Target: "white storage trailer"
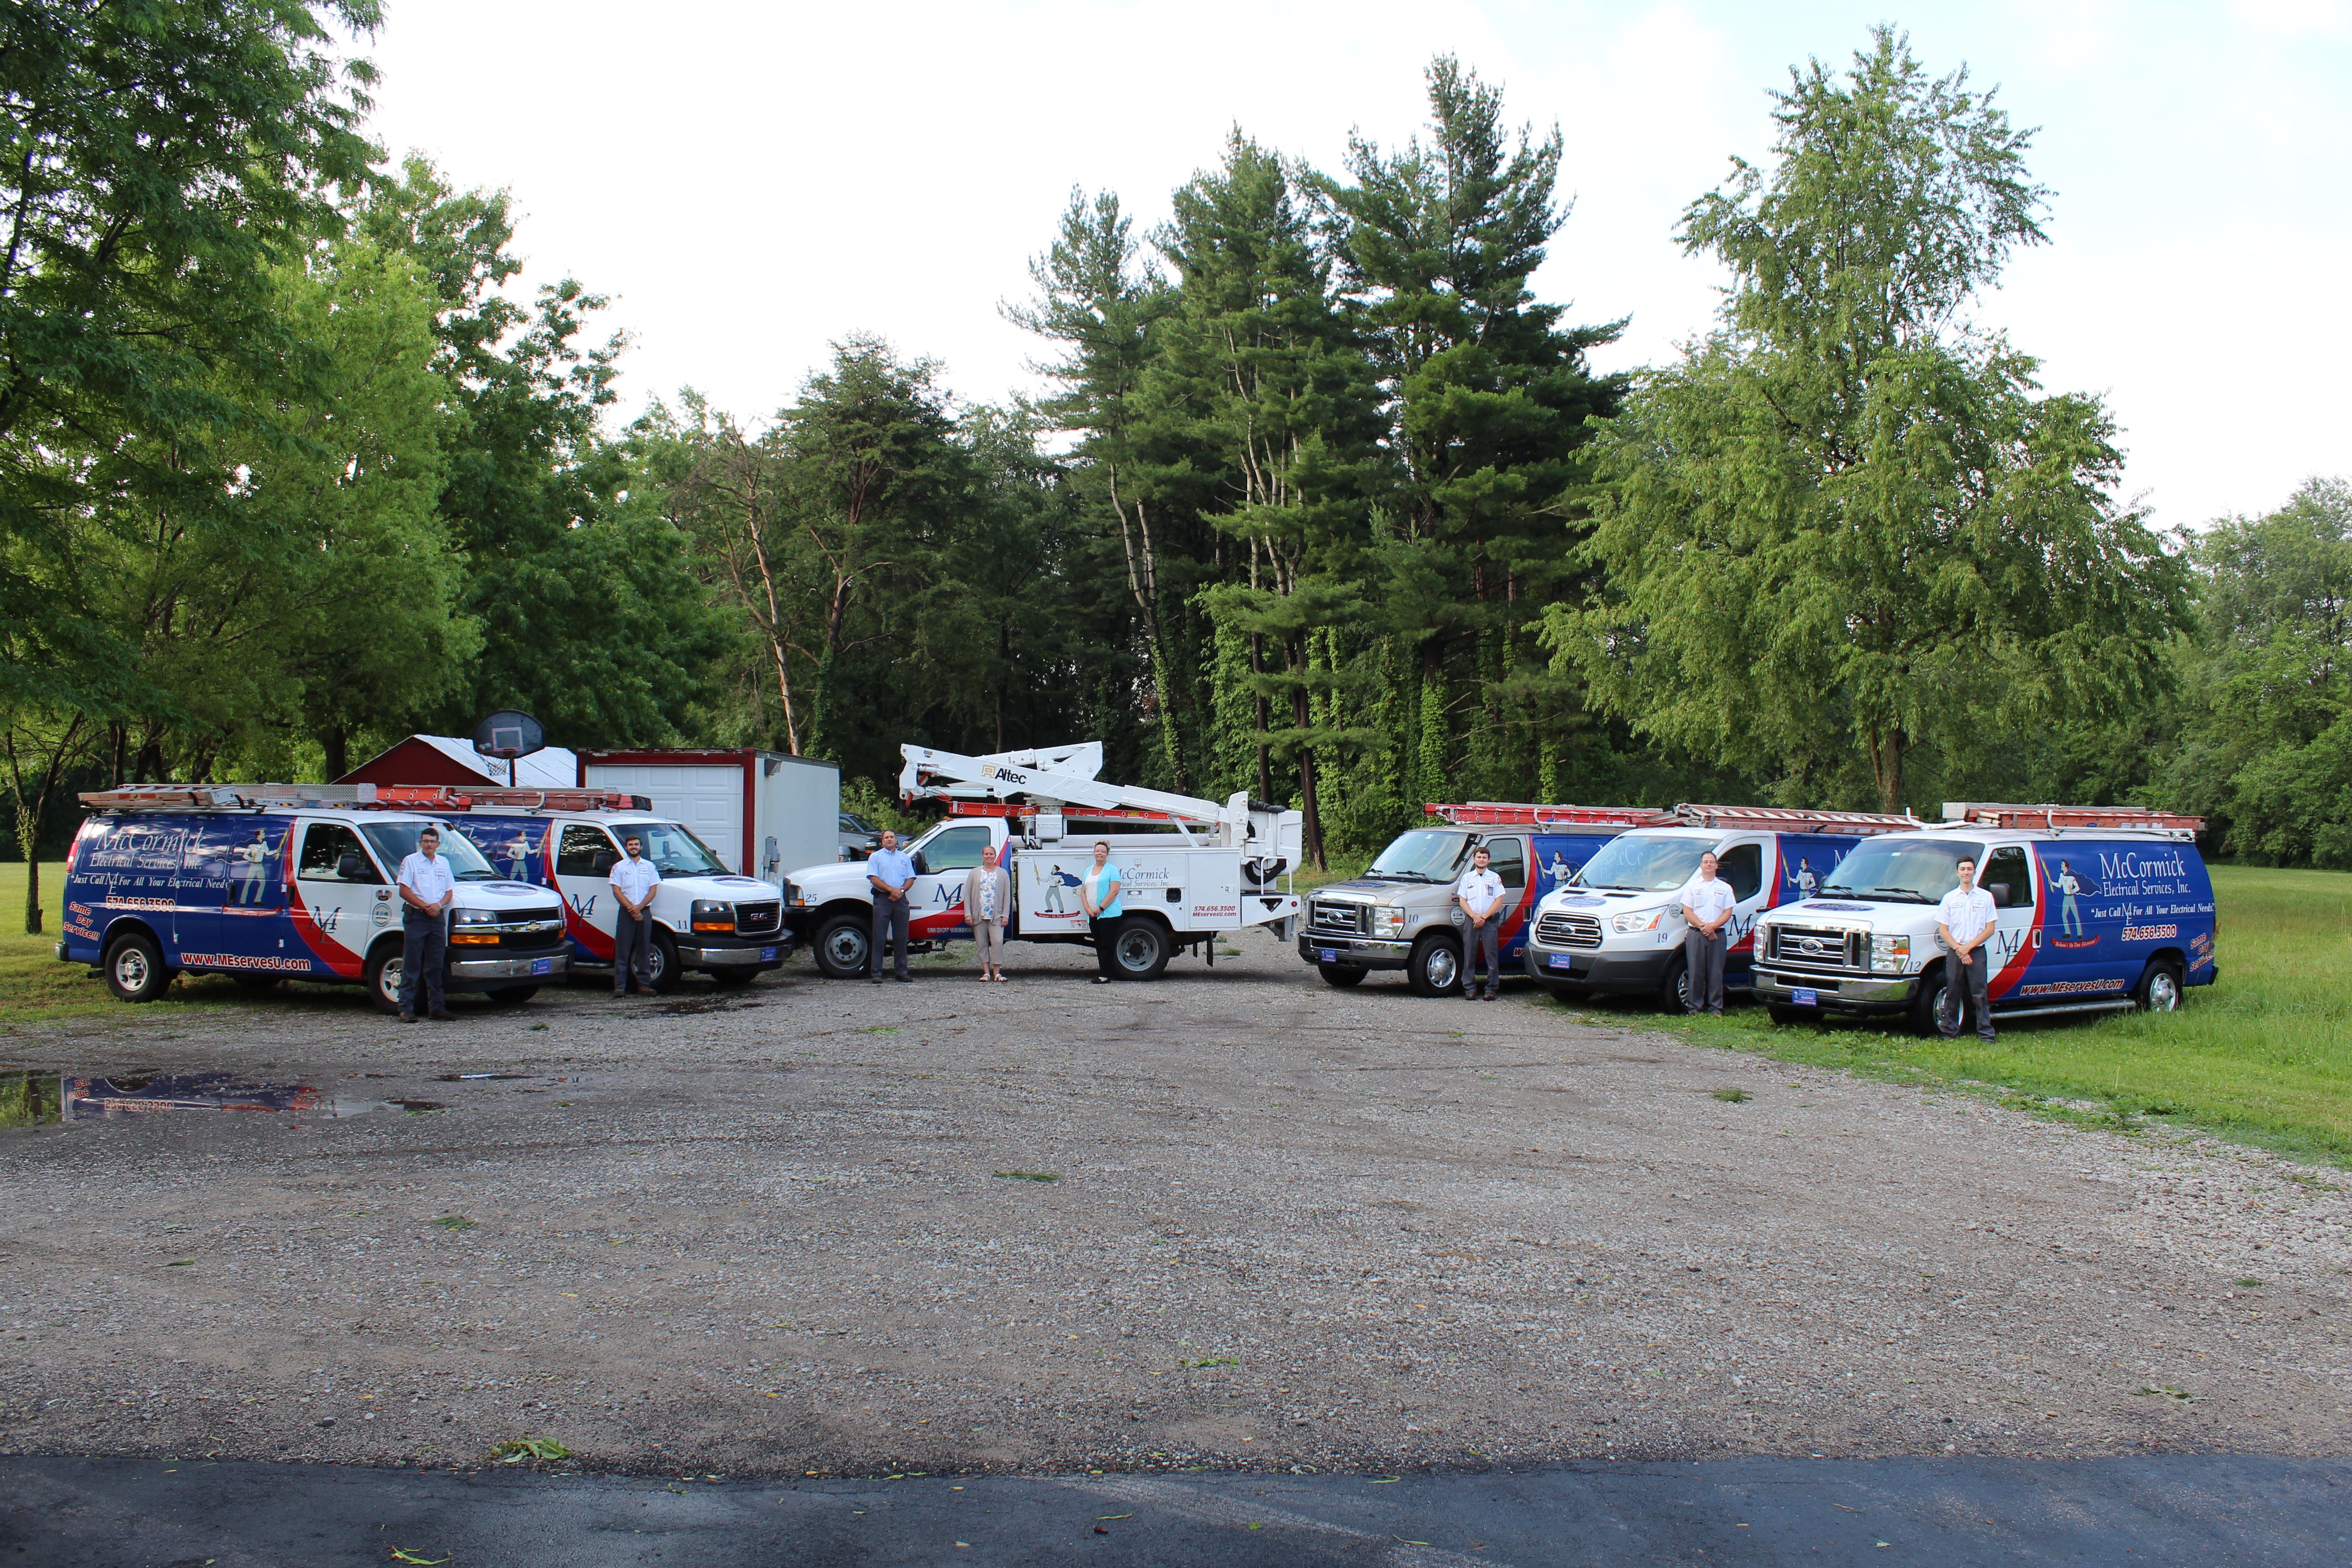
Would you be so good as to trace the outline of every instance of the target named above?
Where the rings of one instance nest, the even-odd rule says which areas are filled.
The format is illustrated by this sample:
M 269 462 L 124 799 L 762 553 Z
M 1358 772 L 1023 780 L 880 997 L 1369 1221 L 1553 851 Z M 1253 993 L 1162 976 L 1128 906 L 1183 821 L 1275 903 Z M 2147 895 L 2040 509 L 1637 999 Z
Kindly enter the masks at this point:
M 730 749 L 584 751 L 578 752 L 579 787 L 625 792 L 648 798 L 654 812 L 687 826 L 732 871 L 782 887 L 787 870 L 837 859 L 841 773 L 837 763 L 750 748 Z

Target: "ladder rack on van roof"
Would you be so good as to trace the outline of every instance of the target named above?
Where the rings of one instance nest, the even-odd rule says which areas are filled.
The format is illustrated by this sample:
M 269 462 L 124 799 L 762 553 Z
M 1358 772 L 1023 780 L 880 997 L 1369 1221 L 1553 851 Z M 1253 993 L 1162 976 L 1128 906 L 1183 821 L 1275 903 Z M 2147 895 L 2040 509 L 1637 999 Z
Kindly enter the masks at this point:
M 2073 828 L 2116 828 L 2148 831 L 2192 840 L 2204 826 L 2203 817 L 2133 806 L 2078 806 L 1960 802 L 1944 803 L 1944 817 L 1948 823 L 2011 829 L 2041 827 L 2053 832 Z
M 1758 806 L 1723 806 L 1684 803 L 1674 808 L 1674 820 L 1711 829 L 1745 827 L 1805 833 L 1867 836 L 1924 826 L 1923 823 L 1912 816 Z
M 1539 805 L 1473 801 L 1461 804 L 1430 803 L 1424 805 L 1424 815 L 1460 826 L 1562 827 L 1579 826 L 1625 827 L 1668 825 L 1676 820 L 1671 812 L 1652 808 L 1597 807 L 1570 805 Z
M 111 790 L 81 793 L 79 802 L 92 811 L 257 810 L 274 806 L 431 812 L 462 812 L 479 807 L 558 811 L 651 811 L 650 802 L 645 797 L 614 791 L 465 789 L 448 787 L 361 784 L 171 784 L 124 785 Z

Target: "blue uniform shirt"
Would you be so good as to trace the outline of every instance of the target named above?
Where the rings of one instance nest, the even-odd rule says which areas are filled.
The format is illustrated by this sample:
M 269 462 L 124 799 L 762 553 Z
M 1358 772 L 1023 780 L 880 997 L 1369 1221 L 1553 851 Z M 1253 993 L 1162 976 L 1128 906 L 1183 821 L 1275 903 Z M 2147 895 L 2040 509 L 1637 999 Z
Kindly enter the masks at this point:
M 869 875 L 893 887 L 898 887 L 909 881 L 914 874 L 912 858 L 902 850 L 893 848 L 874 850 L 866 861 Z

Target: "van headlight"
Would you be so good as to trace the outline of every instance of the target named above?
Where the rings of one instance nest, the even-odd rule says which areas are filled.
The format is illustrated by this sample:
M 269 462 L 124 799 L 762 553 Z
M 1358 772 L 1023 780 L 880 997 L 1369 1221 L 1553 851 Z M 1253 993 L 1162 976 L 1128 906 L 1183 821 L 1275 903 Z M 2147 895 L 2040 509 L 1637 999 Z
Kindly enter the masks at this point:
M 1612 931 L 1621 933 L 1632 933 L 1656 930 L 1668 910 L 1664 906 L 1649 911 L 1634 911 L 1613 916 L 1610 923 Z
M 452 910 L 449 941 L 455 944 L 496 944 L 499 940 L 498 932 L 478 929 L 500 923 L 499 912 L 488 910 L 459 907 Z
M 1398 937 L 1402 935 L 1406 928 L 1406 912 L 1402 908 L 1391 906 L 1373 906 L 1370 910 L 1370 921 L 1372 934 L 1382 937 Z
M 698 900 L 693 901 L 690 912 L 690 923 L 694 931 L 732 932 L 735 928 L 735 918 L 731 905 L 718 900 Z
M 1907 935 L 1874 934 L 1870 940 L 1870 968 L 1874 971 L 1902 973 L 1909 968 L 1911 954 L 1911 938 Z

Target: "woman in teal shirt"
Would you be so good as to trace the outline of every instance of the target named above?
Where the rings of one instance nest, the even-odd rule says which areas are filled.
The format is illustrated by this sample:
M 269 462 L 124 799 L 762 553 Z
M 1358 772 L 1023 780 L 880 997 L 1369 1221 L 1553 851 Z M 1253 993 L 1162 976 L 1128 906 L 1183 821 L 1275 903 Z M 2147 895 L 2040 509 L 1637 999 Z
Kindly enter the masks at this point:
M 1089 922 L 1098 970 L 1096 984 L 1107 984 L 1115 978 L 1116 930 L 1123 910 L 1120 896 L 1120 869 L 1109 860 L 1108 842 L 1097 840 L 1094 847 L 1093 865 L 1081 882 L 1078 898 Z

